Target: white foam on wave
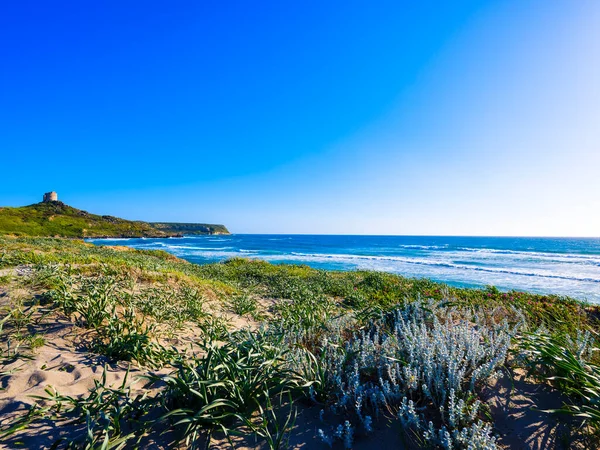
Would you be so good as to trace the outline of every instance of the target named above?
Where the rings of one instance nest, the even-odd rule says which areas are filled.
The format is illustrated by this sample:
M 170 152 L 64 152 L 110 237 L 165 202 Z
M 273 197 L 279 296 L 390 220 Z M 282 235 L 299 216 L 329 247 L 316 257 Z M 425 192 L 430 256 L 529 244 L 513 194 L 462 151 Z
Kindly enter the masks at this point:
M 231 250 L 235 247 L 228 246 L 220 247 L 208 247 L 188 246 L 173 246 L 170 248 L 176 248 L 192 250 L 203 250 L 212 251 L 227 250 Z
M 514 250 L 496 249 L 478 248 L 458 247 L 457 250 L 474 253 L 485 254 L 496 254 L 513 255 L 527 257 L 535 257 L 543 259 L 548 259 L 552 260 L 569 262 L 571 260 L 578 260 L 592 262 L 596 264 L 600 264 L 600 255 L 591 255 L 572 253 L 556 253 L 533 251 L 522 251 Z
M 418 249 L 429 250 L 444 249 L 448 249 L 448 244 L 440 246 L 438 245 L 400 245 L 397 247 L 408 249 Z
M 526 270 L 503 268 L 474 266 L 454 263 L 449 261 L 429 259 L 392 256 L 361 255 L 343 254 L 310 254 L 291 252 L 298 260 L 309 260 L 313 258 L 345 261 L 360 260 L 383 261 L 391 261 L 417 265 L 444 267 L 448 268 L 465 270 L 483 272 L 497 273 L 533 277 L 540 277 L 600 283 L 600 278 L 588 277 L 582 277 L 574 275 L 559 274 L 541 270 Z M 284 256 L 278 256 L 277 259 L 290 259 Z
M 600 266 L 600 255 L 590 255 L 574 253 L 560 253 L 533 251 L 514 250 L 487 248 L 456 247 L 455 249 L 451 249 L 448 245 L 443 246 L 429 245 L 400 245 L 399 248 L 422 250 L 450 250 L 444 253 L 448 255 L 452 254 L 460 258 L 461 252 L 466 253 L 471 255 L 475 254 L 482 258 L 486 259 L 503 255 L 509 256 L 518 259 L 530 259 L 534 258 L 549 262 L 562 262 L 570 264 L 582 264 Z M 465 256 L 469 259 L 473 256 Z
M 83 240 L 86 242 L 90 242 L 94 243 L 98 242 L 99 243 L 113 241 L 129 241 L 135 239 L 141 239 L 139 238 L 87 238 Z
M 207 259 L 217 259 L 224 260 L 228 258 L 235 258 L 239 257 L 244 258 L 252 258 L 260 252 L 253 250 L 239 249 L 235 249 L 232 247 L 226 247 L 222 249 L 213 249 L 203 250 L 196 248 L 187 249 L 186 253 L 182 253 L 183 257 L 188 256 L 194 256 L 203 257 Z

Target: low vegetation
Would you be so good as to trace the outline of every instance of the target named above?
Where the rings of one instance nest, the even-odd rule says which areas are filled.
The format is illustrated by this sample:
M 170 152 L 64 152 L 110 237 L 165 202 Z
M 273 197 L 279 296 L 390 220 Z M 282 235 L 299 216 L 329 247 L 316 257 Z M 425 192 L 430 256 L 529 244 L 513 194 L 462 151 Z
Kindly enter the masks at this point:
M 44 333 L 44 324 L 62 321 L 77 338 L 73 351 L 102 357 L 107 366 L 89 391 L 70 396 L 51 386 L 31 401 L 29 407 L 0 422 L 0 438 L 13 447 L 50 421 L 65 432 L 52 440 L 57 448 L 144 448 L 157 440 L 168 447 L 234 447 L 257 442 L 264 448 L 286 448 L 298 438 L 299 412 L 316 409 L 319 417 L 314 445 L 351 448 L 385 430 L 397 434 L 408 448 L 503 449 L 502 437 L 494 427 L 494 417 L 482 395 L 483 389 L 522 370 L 532 380 L 564 395 L 566 404 L 551 411 L 568 425 L 570 440 L 592 449 L 600 436 L 600 381 L 597 307 L 568 298 L 488 289 L 459 289 L 431 281 L 373 272 L 334 272 L 241 259 L 201 266 L 188 263 L 163 252 L 92 246 L 78 240 L 0 237 L 0 386 L 10 386 L 10 379 L 36 362 L 35 357 L 54 335 Z M 109 383 L 107 374 L 124 365 L 131 367 L 118 383 Z
M 600 434 L 600 367 L 597 354 L 600 350 L 597 346 L 597 340 L 592 338 L 590 331 L 579 333 L 575 340 L 569 335 L 545 332 L 529 333 L 523 336 L 521 341 L 522 355 L 531 373 L 535 375 L 540 381 L 549 383 L 567 395 L 570 401 L 554 412 L 562 413 L 582 419 L 582 423 L 589 426 L 595 435 Z
M 198 224 L 179 224 L 151 223 L 140 221 L 132 221 L 106 215 L 102 216 L 90 213 L 67 205 L 59 201 L 55 201 L 20 207 L 0 207 L 0 235 L 29 236 L 48 236 L 78 238 L 91 237 L 157 237 L 180 236 L 184 233 L 189 234 L 228 234 L 227 229 L 222 225 Z
M 214 224 L 188 223 L 175 223 L 171 222 L 167 223 L 150 222 L 150 225 L 159 230 L 169 234 L 190 235 L 215 234 L 229 234 L 229 232 L 224 225 Z

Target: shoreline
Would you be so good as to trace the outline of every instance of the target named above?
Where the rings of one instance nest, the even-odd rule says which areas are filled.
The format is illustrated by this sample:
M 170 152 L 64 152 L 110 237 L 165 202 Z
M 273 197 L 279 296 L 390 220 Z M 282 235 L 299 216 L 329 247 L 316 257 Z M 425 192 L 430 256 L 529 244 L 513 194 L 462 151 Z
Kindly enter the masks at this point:
M 525 238 L 515 245 L 511 240 L 509 244 L 490 247 L 497 242 L 487 238 L 458 238 L 455 242 L 437 238 L 409 239 L 399 236 L 383 238 L 377 237 L 358 237 L 349 239 L 345 236 L 243 235 L 223 236 L 223 241 L 213 242 L 203 236 L 184 236 L 185 243 L 171 243 L 157 239 L 132 240 L 123 244 L 140 249 L 160 249 L 197 264 L 208 264 L 238 257 L 263 260 L 277 264 L 304 264 L 317 269 L 341 271 L 368 270 L 391 273 L 408 277 L 426 278 L 459 287 L 482 288 L 493 285 L 506 292 L 513 290 L 572 297 L 591 303 L 600 303 L 600 270 L 594 268 L 596 263 L 600 268 L 600 253 L 585 250 L 581 241 L 576 241 L 579 248 L 561 243 L 561 248 L 556 248 L 556 240 L 543 241 L 536 249 L 528 250 L 530 240 Z M 97 245 L 106 245 L 110 242 L 90 240 Z M 481 247 L 469 248 L 479 243 Z

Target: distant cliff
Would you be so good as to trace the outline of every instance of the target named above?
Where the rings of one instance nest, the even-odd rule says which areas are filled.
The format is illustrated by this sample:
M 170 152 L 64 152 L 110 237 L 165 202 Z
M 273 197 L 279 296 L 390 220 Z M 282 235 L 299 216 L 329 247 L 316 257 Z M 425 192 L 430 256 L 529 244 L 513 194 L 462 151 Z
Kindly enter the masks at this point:
M 100 237 L 168 237 L 181 236 L 185 234 L 230 234 L 223 225 L 202 224 L 162 223 L 153 224 L 141 221 L 132 221 L 107 215 L 101 216 L 69 206 L 59 201 L 48 201 L 22 207 L 0 207 L 0 235 L 67 237 L 77 238 Z
M 169 233 L 188 235 L 211 234 L 230 234 L 226 227 L 223 225 L 192 223 L 164 223 L 150 222 L 149 224 L 155 228 L 164 232 Z

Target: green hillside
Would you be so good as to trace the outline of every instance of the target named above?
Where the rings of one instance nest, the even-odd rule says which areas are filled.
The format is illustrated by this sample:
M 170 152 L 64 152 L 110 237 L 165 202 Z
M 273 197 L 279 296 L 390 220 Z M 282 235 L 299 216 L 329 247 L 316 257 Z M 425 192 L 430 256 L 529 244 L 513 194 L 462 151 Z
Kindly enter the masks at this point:
M 210 234 L 229 234 L 229 232 L 224 225 L 209 224 L 191 223 L 165 223 L 149 222 L 155 228 L 168 233 L 189 235 Z
M 180 236 L 185 233 L 164 227 L 160 229 L 147 222 L 137 221 L 131 221 L 107 215 L 102 216 L 90 213 L 67 205 L 58 201 L 39 203 L 22 207 L 0 207 L 0 235 L 31 236 L 50 236 L 79 238 L 90 237 L 159 237 Z M 210 229 L 228 230 L 219 225 L 201 225 L 209 230 L 205 234 L 211 233 Z

